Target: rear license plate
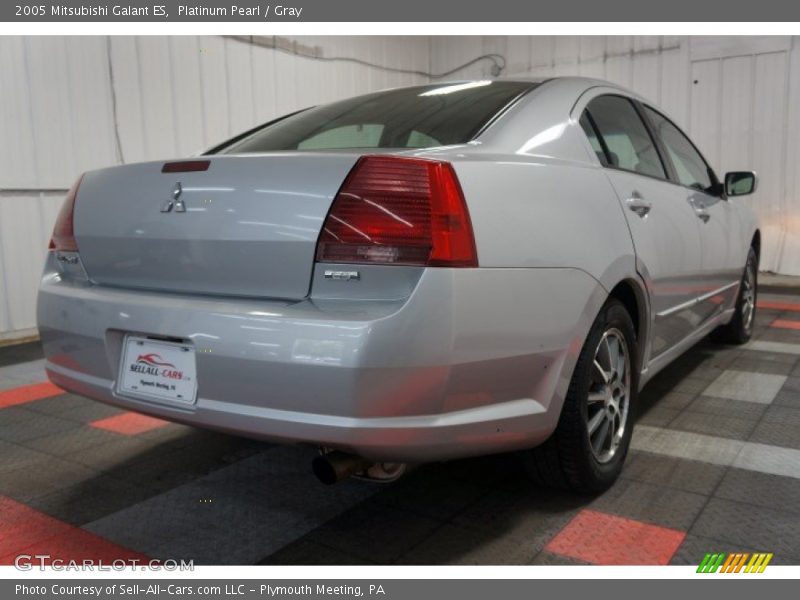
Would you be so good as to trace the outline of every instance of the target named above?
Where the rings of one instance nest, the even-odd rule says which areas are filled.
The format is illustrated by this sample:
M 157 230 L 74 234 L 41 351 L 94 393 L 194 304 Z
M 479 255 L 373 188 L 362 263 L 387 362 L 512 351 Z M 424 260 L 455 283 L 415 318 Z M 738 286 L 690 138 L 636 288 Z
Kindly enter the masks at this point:
M 118 392 L 123 395 L 134 395 L 188 404 L 195 402 L 196 388 L 196 370 L 195 353 L 193 345 L 168 342 L 133 336 L 126 336 L 124 345 L 119 377 Z

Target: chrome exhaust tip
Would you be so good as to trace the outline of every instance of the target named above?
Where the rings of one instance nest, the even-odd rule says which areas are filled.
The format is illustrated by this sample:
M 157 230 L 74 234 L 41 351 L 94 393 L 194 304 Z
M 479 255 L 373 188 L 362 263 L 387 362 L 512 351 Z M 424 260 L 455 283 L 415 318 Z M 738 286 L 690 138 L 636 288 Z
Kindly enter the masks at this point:
M 333 451 L 315 457 L 312 462 L 312 468 L 313 472 L 320 482 L 326 485 L 331 485 L 350 477 L 369 468 L 373 463 L 359 456 L 339 451 Z

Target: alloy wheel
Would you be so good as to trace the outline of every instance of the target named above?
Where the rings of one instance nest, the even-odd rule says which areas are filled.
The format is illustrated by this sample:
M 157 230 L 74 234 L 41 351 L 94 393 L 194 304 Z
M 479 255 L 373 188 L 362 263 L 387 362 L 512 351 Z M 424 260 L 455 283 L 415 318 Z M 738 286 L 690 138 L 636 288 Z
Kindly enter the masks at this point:
M 631 373 L 630 358 L 624 335 L 617 328 L 610 328 L 605 332 L 596 348 L 587 403 L 587 428 L 592 454 L 599 463 L 607 463 L 612 460 L 623 438 L 627 424 L 629 409 Z
M 753 324 L 755 309 L 756 288 L 755 267 L 751 260 L 747 265 L 743 282 L 741 309 L 742 323 L 743 328 L 748 333 L 751 329 Z

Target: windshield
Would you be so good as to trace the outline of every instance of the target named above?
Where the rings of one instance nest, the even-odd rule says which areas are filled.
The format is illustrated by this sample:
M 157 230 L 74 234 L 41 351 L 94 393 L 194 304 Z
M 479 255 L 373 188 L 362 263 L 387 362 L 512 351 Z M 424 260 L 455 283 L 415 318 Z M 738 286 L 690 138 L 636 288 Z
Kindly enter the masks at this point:
M 256 153 L 269 151 L 380 148 L 421 148 L 466 143 L 511 102 L 523 93 L 537 87 L 533 82 L 475 81 L 463 83 L 422 86 L 385 91 L 357 97 L 302 111 L 270 124 L 239 140 L 235 140 L 218 152 L 223 153 Z

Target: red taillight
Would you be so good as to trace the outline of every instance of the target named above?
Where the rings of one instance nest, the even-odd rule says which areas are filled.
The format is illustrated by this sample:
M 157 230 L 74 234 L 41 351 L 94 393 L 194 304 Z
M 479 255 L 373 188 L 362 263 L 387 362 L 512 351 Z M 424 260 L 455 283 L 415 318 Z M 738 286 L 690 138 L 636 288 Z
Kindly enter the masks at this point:
M 73 185 L 65 199 L 58 214 L 49 246 L 50 250 L 73 252 L 77 252 L 78 248 L 74 235 L 74 209 L 79 187 L 83 176 L 81 176 Z
M 456 267 L 477 267 L 477 255 L 468 210 L 453 167 L 449 163 L 424 159 L 387 156 L 368 156 L 361 158 L 348 176 L 333 203 L 320 236 L 317 248 L 317 261 L 344 263 L 370 263 Z

